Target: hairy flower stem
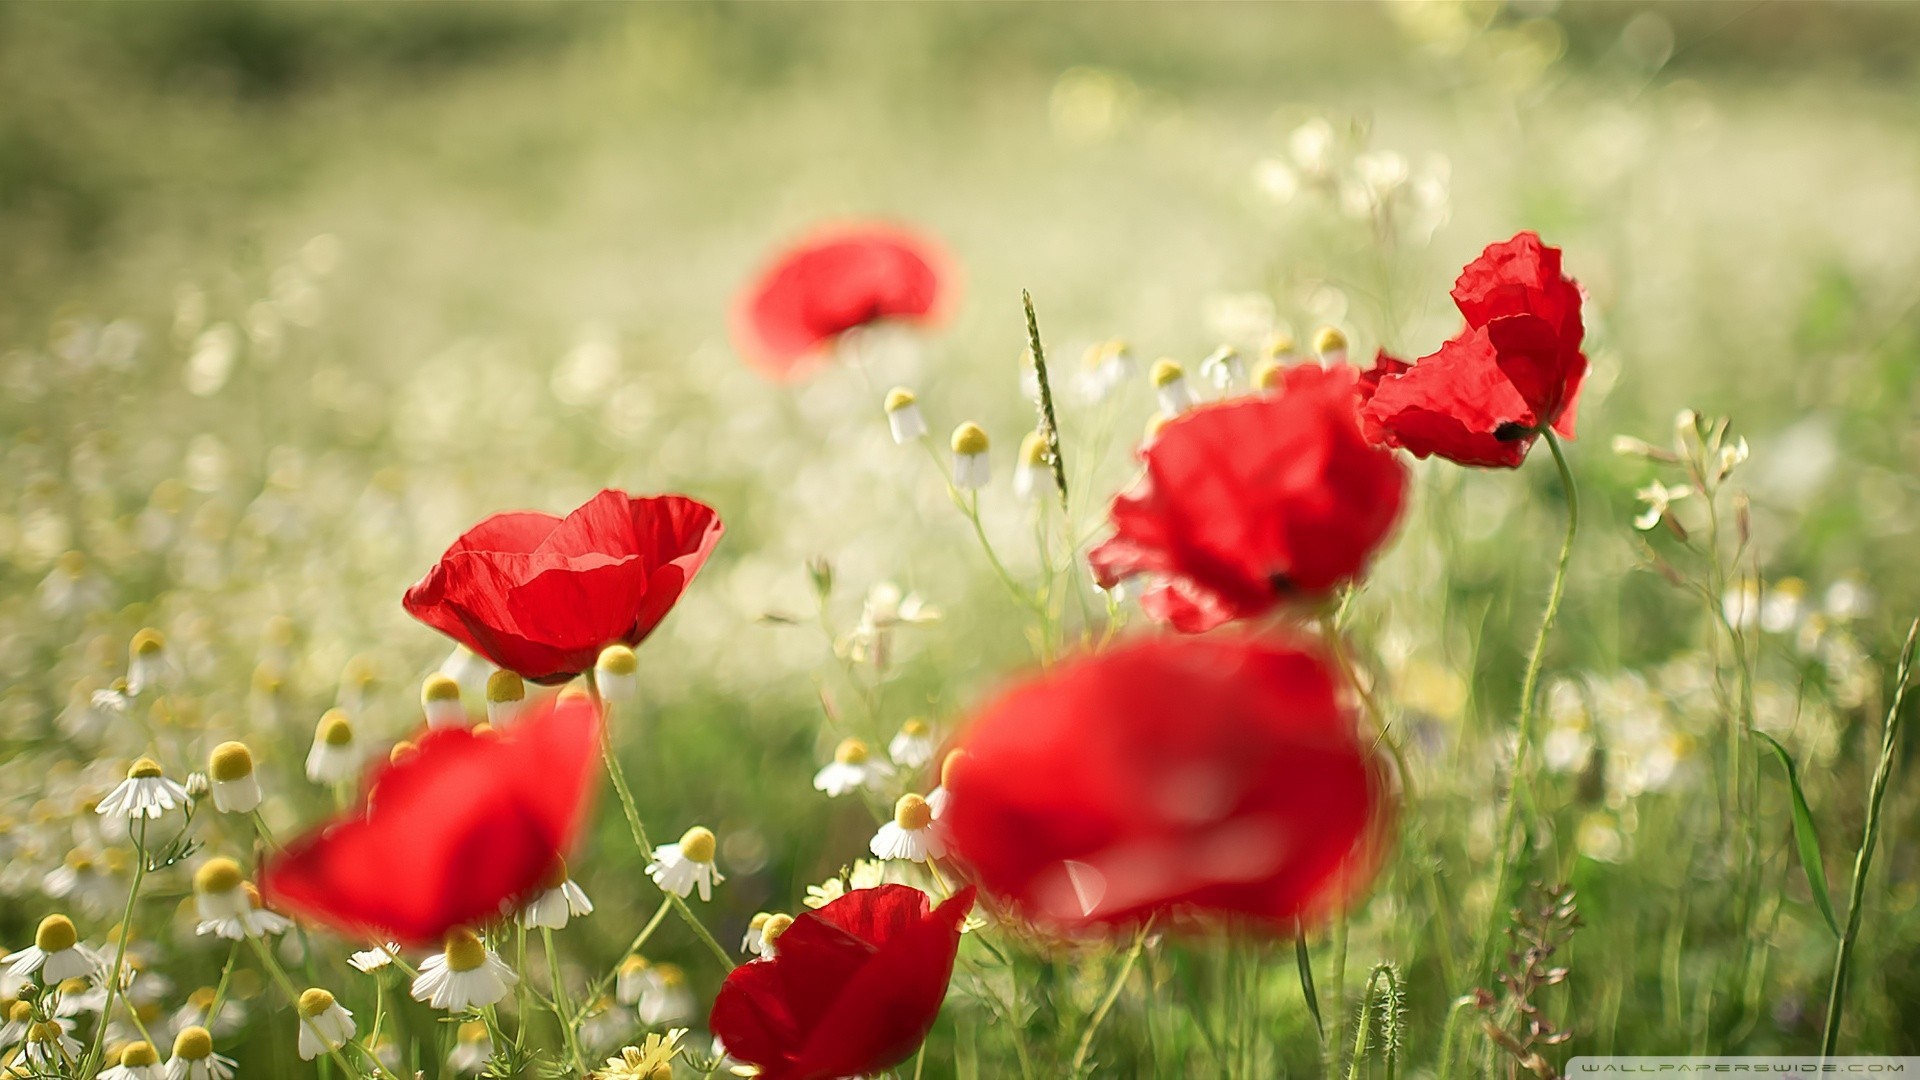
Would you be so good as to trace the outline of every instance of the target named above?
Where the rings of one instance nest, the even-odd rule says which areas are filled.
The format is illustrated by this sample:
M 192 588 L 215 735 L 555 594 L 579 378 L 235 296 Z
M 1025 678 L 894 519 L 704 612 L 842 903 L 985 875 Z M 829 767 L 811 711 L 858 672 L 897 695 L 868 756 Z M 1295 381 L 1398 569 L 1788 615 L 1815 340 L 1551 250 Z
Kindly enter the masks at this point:
M 134 870 L 119 926 L 114 960 L 107 974 L 106 995 L 92 1042 L 83 1060 L 89 1067 L 97 1069 L 105 1064 L 101 1056 L 105 1053 L 104 1038 L 107 1023 L 111 1019 L 121 985 L 128 942 L 131 935 L 132 919 L 137 898 L 145 877 L 147 862 L 146 844 L 148 819 L 142 816 L 135 827 L 135 857 Z M 146 1034 L 136 1010 L 131 1010 L 136 1025 Z
M 1095 1010 L 1090 1016 L 1078 1042 L 1068 1075 L 1070 1080 L 1074 1080 L 1084 1074 L 1097 1032 L 1122 992 L 1144 948 L 1153 920 L 1150 916 L 1136 931 L 1132 944 L 1118 968 L 1112 981 Z
M 1836 1050 L 1850 964 L 1861 922 L 1865 886 L 1880 828 L 1883 800 L 1889 779 L 1902 718 L 1901 712 L 1915 661 L 1916 642 L 1920 637 L 1920 620 L 1916 620 L 1907 635 L 1897 670 L 1896 684 L 1884 726 L 1881 750 L 1869 794 L 1868 811 L 1861 844 L 1856 856 L 1849 898 L 1847 923 L 1838 945 L 1826 1014 L 1821 1050 L 1823 1060 Z
M 1497 862 L 1496 885 L 1489 902 L 1488 922 L 1480 951 L 1478 970 L 1483 980 L 1490 972 L 1514 867 L 1514 837 L 1520 805 L 1529 788 L 1536 694 L 1546 645 L 1562 601 L 1573 545 L 1578 528 L 1579 512 L 1577 489 L 1562 447 L 1551 428 L 1540 429 L 1555 462 L 1567 504 L 1566 526 L 1547 603 L 1538 627 L 1523 680 L 1516 730 L 1516 738 L 1507 803 L 1495 836 Z
M 602 756 L 626 818 L 631 836 L 644 861 L 653 860 L 653 847 L 649 841 L 619 760 L 612 747 L 609 725 L 603 728 Z M 694 934 L 714 955 L 724 970 L 730 972 L 737 965 L 686 904 L 683 898 L 671 892 L 665 892 L 665 898 Z

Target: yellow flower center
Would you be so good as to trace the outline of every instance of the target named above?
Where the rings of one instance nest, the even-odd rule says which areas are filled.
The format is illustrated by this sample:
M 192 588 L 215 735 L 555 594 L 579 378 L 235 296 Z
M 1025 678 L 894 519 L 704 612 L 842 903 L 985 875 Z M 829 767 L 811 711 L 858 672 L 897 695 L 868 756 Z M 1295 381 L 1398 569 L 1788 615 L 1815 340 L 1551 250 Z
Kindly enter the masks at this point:
M 990 445 L 986 432 L 976 423 L 969 421 L 957 426 L 951 438 L 951 447 L 955 454 L 969 456 L 987 453 Z
M 1182 379 L 1184 375 L 1184 369 L 1180 363 L 1170 358 L 1162 358 L 1154 362 L 1150 372 L 1151 384 L 1157 388 L 1163 388 Z
M 134 762 L 126 774 L 128 779 L 135 779 L 156 778 L 163 775 L 163 771 L 158 763 L 151 758 L 143 757 Z
M 865 763 L 870 758 L 870 749 L 865 742 L 856 738 L 845 738 L 836 746 L 835 761 L 844 764 L 857 765 Z
M 1279 385 L 1284 368 L 1279 362 L 1272 360 L 1266 360 L 1257 365 L 1252 374 L 1252 380 L 1255 387 L 1261 390 L 1272 390 Z
M 1048 442 L 1042 433 L 1036 431 L 1027 433 L 1023 438 L 1020 450 L 1020 460 L 1029 467 L 1038 468 L 1046 463 L 1048 455 Z
M 669 963 L 662 963 L 656 967 L 657 975 L 663 986 L 674 987 L 685 985 L 685 972 L 677 965 Z
M 481 968 L 486 962 L 486 950 L 478 936 L 466 928 L 456 928 L 448 933 L 445 939 L 444 952 L 448 969 L 456 973 L 472 971 Z
M 1288 333 L 1284 331 L 1276 331 L 1269 335 L 1264 344 L 1263 349 L 1264 355 L 1270 359 L 1278 359 L 1292 354 L 1296 348 L 1295 339 Z
M 216 857 L 201 865 L 194 875 L 194 887 L 196 892 L 202 894 L 225 894 L 241 886 L 244 880 L 241 868 L 234 859 L 223 857 Z
M 511 671 L 499 670 L 492 673 L 488 679 L 486 697 L 488 702 L 495 703 L 517 702 L 525 699 L 525 685 L 522 677 Z
M 397 763 L 416 748 L 415 744 L 410 741 L 402 739 L 396 742 L 391 749 L 389 758 L 390 762 Z
M 187 1000 L 189 1005 L 197 1009 L 205 1010 L 210 1008 L 217 995 L 216 988 L 209 986 L 203 986 L 190 993 Z
M 223 782 L 238 781 L 251 775 L 254 770 L 254 762 L 250 751 L 244 743 L 234 741 L 220 743 L 211 753 L 209 759 L 209 774 L 213 780 Z
M 52 914 L 45 917 L 38 926 L 35 937 L 35 946 L 45 953 L 58 953 L 74 947 L 78 942 L 77 932 L 71 920 L 63 914 Z
M 24 1023 L 33 1017 L 33 1007 L 31 1003 L 26 1001 L 15 1001 L 8 1011 L 8 1019 L 13 1022 Z
M 1316 353 L 1324 355 L 1347 347 L 1348 342 L 1343 332 L 1332 326 L 1321 326 L 1315 333 L 1313 340 L 1313 347 Z
M 769 916 L 761 930 L 763 947 L 772 945 L 794 923 L 794 918 L 790 915 L 782 913 Z
M 189 1026 L 180 1031 L 174 1042 L 173 1057 L 193 1061 L 204 1060 L 212 1055 L 213 1049 L 211 1034 L 204 1026 Z
M 87 872 L 92 870 L 94 866 L 94 860 L 84 852 L 75 849 L 68 852 L 64 862 L 67 867 L 77 872 Z
M 50 1043 L 57 1042 L 63 1033 L 63 1028 L 55 1021 L 43 1021 L 32 1025 L 29 1029 L 28 1036 L 29 1041 Z
M 148 658 L 156 656 L 163 651 L 165 644 L 164 636 L 154 628 L 144 628 L 133 636 L 131 643 L 131 652 L 134 656 Z
M 477 1044 L 487 1041 L 489 1037 L 486 1025 L 483 1021 L 467 1021 L 458 1026 L 457 1037 L 459 1042 L 467 1044 Z
M 351 722 L 343 710 L 335 708 L 327 711 L 322 717 L 318 725 L 316 736 L 317 741 L 331 747 L 348 747 L 354 742 L 354 736 Z
M 928 721 L 920 717 L 914 717 L 904 721 L 901 731 L 908 736 L 918 738 L 927 735 L 931 728 Z
M 596 663 L 596 669 L 607 674 L 623 676 L 634 674 L 637 670 L 637 658 L 630 647 L 616 644 L 609 646 L 601 652 Z
M 915 405 L 917 398 L 911 390 L 904 387 L 896 387 L 887 394 L 884 406 L 885 412 L 890 414 L 911 406 Z
M 460 698 L 460 687 L 456 680 L 446 675 L 437 673 L 427 678 L 422 687 L 422 696 L 423 704 L 430 705 L 437 702 L 458 702 Z
M 896 824 L 903 829 L 914 831 L 925 829 L 932 822 L 932 811 L 925 799 L 917 794 L 910 793 L 900 797 L 896 804 L 894 816 Z
M 297 1010 L 300 1016 L 309 1020 L 317 1018 L 333 1009 L 336 1003 L 333 995 L 325 989 L 314 987 L 306 990 L 300 995 L 297 1004 Z
M 716 847 L 716 838 L 712 831 L 702 826 L 695 826 L 686 831 L 680 842 L 681 854 L 694 862 L 713 863 Z
M 648 969 L 650 965 L 648 960 L 643 956 L 635 954 L 627 957 L 621 964 L 619 970 L 622 975 L 635 975 Z
M 125 1047 L 121 1052 L 119 1062 L 122 1067 L 146 1067 L 159 1063 L 156 1049 L 150 1043 L 143 1041 L 136 1041 Z

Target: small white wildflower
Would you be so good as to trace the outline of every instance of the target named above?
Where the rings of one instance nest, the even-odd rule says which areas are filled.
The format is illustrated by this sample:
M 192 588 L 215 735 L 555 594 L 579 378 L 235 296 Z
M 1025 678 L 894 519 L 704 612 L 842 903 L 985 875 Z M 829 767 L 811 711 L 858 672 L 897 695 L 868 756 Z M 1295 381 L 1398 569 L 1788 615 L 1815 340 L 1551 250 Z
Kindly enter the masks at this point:
M 909 792 L 897 801 L 893 818 L 881 826 L 870 842 L 870 851 L 879 859 L 923 862 L 946 857 L 946 843 L 934 824 L 932 811 L 924 797 Z
M 955 429 L 951 439 L 953 458 L 953 485 L 960 490 L 975 490 L 986 487 L 991 478 L 991 466 L 988 452 L 990 444 L 986 432 L 977 423 L 965 422 Z
M 637 659 L 632 649 L 625 645 L 610 645 L 600 653 L 595 668 L 595 682 L 606 701 L 623 702 L 632 699 L 638 692 Z
M 211 787 L 210 793 L 215 809 L 222 813 L 251 814 L 262 803 L 262 792 L 256 774 L 252 755 L 245 743 L 230 741 L 217 745 L 209 756 L 208 774 Z
M 930 724 L 923 717 L 911 717 L 903 723 L 901 728 L 888 744 L 889 756 L 896 765 L 908 769 L 916 769 L 931 761 L 937 748 Z
M 432 729 L 467 726 L 467 716 L 461 697 L 461 685 L 454 677 L 444 674 L 436 673 L 428 676 L 422 685 L 421 694 L 422 706 L 427 726 Z
M 1185 377 L 1184 368 L 1176 361 L 1169 358 L 1161 358 L 1153 364 L 1150 374 L 1150 379 L 1156 391 L 1161 414 L 1169 418 L 1176 417 L 1190 408 L 1196 403 Z
M 812 783 L 816 789 L 836 798 L 860 789 L 879 790 L 893 774 L 892 767 L 873 757 L 867 744 L 860 739 L 846 738 L 836 748 L 833 760 L 817 772 Z
M 646 867 L 647 872 L 661 889 L 685 898 L 697 887 L 702 901 L 710 901 L 713 885 L 725 881 L 714 864 L 716 852 L 716 838 L 710 830 L 700 825 L 686 830 L 679 843 L 658 846 L 654 850 L 654 858 Z
M 497 1003 L 519 982 L 519 976 L 470 930 L 457 928 L 447 934 L 443 950 L 423 961 L 410 990 L 413 999 L 450 1012 L 460 1012 Z
M 188 792 L 182 785 L 165 777 L 158 763 L 144 756 L 130 767 L 124 779 L 98 804 L 97 813 L 102 816 L 113 817 L 158 819 L 163 813 L 185 806 L 189 800 Z
M 322 1054 L 339 1049 L 355 1035 L 356 1029 L 351 1012 L 339 1004 L 331 993 L 315 986 L 303 992 L 298 1000 L 296 1010 L 299 1020 L 297 1051 L 302 1060 L 310 1061 Z
M 1670 487 L 1655 479 L 1648 485 L 1638 490 L 1636 497 L 1646 506 L 1633 520 L 1634 527 L 1642 532 L 1654 529 L 1670 511 L 1672 504 L 1689 497 L 1693 494 L 1692 486 L 1685 484 Z
M 893 441 L 899 446 L 926 436 L 928 428 L 919 408 L 915 394 L 907 388 L 897 387 L 888 393 L 884 403 L 884 407 Z
M 545 884 L 542 892 L 524 907 L 519 915 L 520 924 L 526 928 L 565 929 L 571 918 L 583 917 L 592 913 L 594 908 L 584 890 L 569 877 L 565 864 L 561 862 Z
M 356 741 L 352 723 L 341 708 L 327 710 L 317 725 L 314 741 L 306 761 L 306 776 L 315 783 L 333 784 L 351 781 L 358 775 L 363 759 L 363 751 Z

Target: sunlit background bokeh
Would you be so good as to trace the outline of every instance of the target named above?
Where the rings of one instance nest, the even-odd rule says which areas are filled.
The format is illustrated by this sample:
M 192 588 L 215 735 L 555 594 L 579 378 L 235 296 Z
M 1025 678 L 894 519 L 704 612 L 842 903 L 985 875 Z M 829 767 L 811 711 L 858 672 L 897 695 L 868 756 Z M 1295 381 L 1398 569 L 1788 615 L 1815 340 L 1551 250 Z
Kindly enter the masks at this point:
M 656 833 L 711 823 L 731 880 L 713 910 L 722 940 L 863 852 L 872 819 L 811 789 L 855 692 L 835 654 L 869 664 L 876 621 L 890 653 L 874 741 L 919 714 L 943 731 L 1032 656 L 1020 622 L 924 455 L 892 445 L 879 406 L 888 385 L 912 384 L 936 433 L 973 418 L 995 441 L 985 525 L 1018 574 L 1033 569 L 1030 517 L 1005 488 L 1030 413 L 1020 290 L 1031 290 L 1058 381 L 1068 385 L 1087 346 L 1120 337 L 1146 362 L 1341 326 L 1357 356 L 1428 353 L 1453 329 L 1450 276 L 1485 244 L 1530 227 L 1558 246 L 1585 289 L 1593 367 L 1572 449 L 1586 515 L 1551 671 L 1546 758 L 1580 794 L 1563 840 L 1591 929 L 1565 1019 L 1588 1049 L 1682 1050 L 1704 1014 L 1689 950 L 1730 932 L 1688 907 L 1683 822 L 1713 674 L 1701 604 L 1647 569 L 1635 491 L 1663 471 L 1610 449 L 1616 434 L 1668 445 L 1679 409 L 1728 416 L 1750 443 L 1751 569 L 1798 602 L 1768 632 L 1757 710 L 1800 753 L 1836 871 L 1856 841 L 1890 657 L 1916 604 L 1920 397 L 1920 13 L 1906 6 L 1515 4 L 627 6 L 0 6 L 0 806 L 0 942 L 17 945 L 49 903 L 43 878 L 87 843 L 47 828 L 98 794 L 150 737 L 190 768 L 210 741 L 245 735 L 281 783 L 267 817 L 289 830 L 329 804 L 296 778 L 316 719 L 365 674 L 370 735 L 396 739 L 416 722 L 418 680 L 446 660 L 448 643 L 404 615 L 398 598 L 462 528 L 500 508 L 567 510 L 604 486 L 691 493 L 719 507 L 730 532 L 712 562 L 641 656 L 644 711 L 628 767 Z M 1562 499 L 1548 464 L 1509 474 L 1421 466 L 1416 510 L 1364 598 L 1360 634 L 1410 726 L 1434 842 L 1469 908 L 1490 840 L 1495 731 L 1505 728 L 1557 539 Z M 961 303 L 942 329 L 863 341 L 864 357 L 779 386 L 744 367 L 727 335 L 728 304 L 768 251 L 820 221 L 853 217 L 906 221 L 942 239 L 965 273 Z M 1920 1051 L 1920 918 L 1912 783 L 1897 789 L 1858 1030 L 1889 1050 Z M 1747 1047 L 1797 1048 L 1817 1024 L 1829 951 L 1801 890 L 1776 907 Z M 1153 406 L 1145 378 L 1099 405 L 1062 393 L 1079 526 L 1091 536 Z M 168 633 L 185 684 L 138 727 L 95 713 L 90 696 L 123 673 L 129 636 L 149 624 Z M 1405 942 L 1419 913 L 1391 889 L 1358 917 L 1354 950 L 1412 966 L 1416 1031 L 1431 1044 L 1454 994 Z M 610 912 L 642 902 L 638 867 L 612 856 L 577 871 Z M 220 963 L 188 938 L 165 962 L 183 992 Z M 887 626 L 890 596 L 917 596 L 939 619 Z M 821 626 L 807 560 L 830 560 L 836 585 Z M 581 930 L 612 956 L 633 927 L 604 919 Z M 662 953 L 685 949 L 703 996 L 713 989 L 688 939 L 670 924 Z M 109 877 L 93 920 L 110 922 L 122 894 Z M 1612 752 L 1602 780 L 1587 766 L 1595 735 Z

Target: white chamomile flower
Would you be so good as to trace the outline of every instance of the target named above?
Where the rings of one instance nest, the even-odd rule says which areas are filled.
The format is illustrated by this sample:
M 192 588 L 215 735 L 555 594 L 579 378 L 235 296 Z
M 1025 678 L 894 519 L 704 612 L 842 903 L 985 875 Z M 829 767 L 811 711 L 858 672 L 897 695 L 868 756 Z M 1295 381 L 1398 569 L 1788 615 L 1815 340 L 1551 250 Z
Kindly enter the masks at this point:
M 1220 390 L 1225 391 L 1244 381 L 1246 377 L 1246 366 L 1238 350 L 1231 346 L 1223 345 L 1207 356 L 1200 364 L 1199 373 Z
M 1082 368 L 1075 380 L 1080 396 L 1090 402 L 1101 402 L 1129 379 L 1134 371 L 1128 344 L 1122 340 L 1116 339 L 1089 346 L 1082 355 Z
M 172 667 L 167 657 L 164 637 L 157 630 L 146 628 L 135 634 L 131 642 L 128 673 L 126 682 L 128 694 L 136 696 L 151 691 L 166 684 L 171 679 Z
M 900 730 L 888 743 L 889 755 L 895 764 L 903 768 L 913 769 L 921 767 L 931 761 L 937 748 L 930 725 L 926 719 L 921 717 L 912 717 L 905 721 Z
M 892 767 L 872 756 L 870 748 L 864 741 L 854 738 L 842 739 L 835 751 L 834 760 L 818 771 L 814 777 L 813 786 L 831 797 L 839 797 L 862 788 L 878 791 L 893 774 Z
M 461 696 L 461 686 L 457 679 L 447 674 L 435 673 L 427 677 L 422 685 L 421 694 L 422 708 L 428 728 L 435 729 L 467 726 L 467 715 Z
M 15 1000 L 8 1005 L 5 1022 L 0 1024 L 0 1048 L 11 1047 L 17 1045 L 24 1040 L 29 1029 L 34 1023 L 34 1007 L 32 1002 Z M 757 940 L 757 929 L 754 934 Z
M 208 773 L 211 797 L 216 810 L 223 813 L 250 814 L 262 803 L 262 793 L 255 771 L 252 754 L 244 742 L 230 741 L 217 745 L 209 756 Z
M 740 951 L 754 955 L 759 955 L 762 942 L 761 932 L 771 913 L 762 911 L 756 913 L 752 916 L 744 933 Z
M 1262 345 L 1262 361 L 1277 366 L 1284 366 L 1298 361 L 1297 346 L 1293 335 L 1285 329 L 1277 329 L 1268 334 Z
M 712 831 L 700 825 L 686 830 L 679 843 L 658 846 L 654 850 L 654 858 L 646 867 L 647 873 L 662 890 L 685 898 L 697 887 L 703 901 L 711 900 L 712 886 L 725 880 L 715 867 L 716 839 Z
M 9 975 L 22 978 L 38 974 L 43 984 L 54 985 L 76 977 L 99 977 L 105 966 L 100 957 L 89 948 L 79 943 L 77 932 L 71 920 L 63 914 L 49 914 L 37 927 L 34 946 L 3 957 Z
M 662 963 L 654 966 L 654 979 L 642 991 L 637 1004 L 637 1013 L 643 1024 L 652 1027 L 692 1017 L 696 1009 L 696 1002 L 686 981 L 685 973 L 678 965 Z
M 946 843 L 934 823 L 932 811 L 924 797 L 909 792 L 897 801 L 893 819 L 883 824 L 870 842 L 870 851 L 879 859 L 923 862 L 946 857 Z
M 435 1008 L 455 1012 L 494 1004 L 504 998 L 519 981 L 518 975 L 470 930 L 457 928 L 447 934 L 443 951 L 424 960 L 410 990 L 412 997 Z
M 888 393 L 884 405 L 892 438 L 898 446 L 926 436 L 928 428 L 918 407 L 916 397 L 912 391 L 903 387 L 896 387 Z
M 1669 512 L 1672 504 L 1692 495 L 1693 491 L 1691 485 L 1683 484 L 1670 487 L 1656 480 L 1637 491 L 1636 496 L 1646 506 L 1633 520 L 1634 527 L 1641 531 L 1648 531 L 1656 527 Z
M 638 954 L 633 954 L 626 957 L 616 970 L 615 985 L 615 997 L 619 1004 L 629 1006 L 636 1005 L 646 991 L 659 980 L 657 972 L 646 958 Z
M 315 986 L 303 992 L 297 1002 L 297 1012 L 300 1022 L 297 1049 L 302 1060 L 310 1061 L 322 1054 L 337 1050 L 354 1037 L 357 1030 L 350 1011 L 339 1004 L 331 993 Z
M 1161 358 L 1154 363 L 1150 371 L 1150 380 L 1155 390 L 1161 415 L 1170 418 L 1175 417 L 1191 408 L 1195 403 L 1195 398 L 1187 382 L 1183 366 L 1171 358 Z
M 620 702 L 631 700 L 638 692 L 637 658 L 631 648 L 623 644 L 607 646 L 600 654 L 595 665 L 595 683 L 601 694 L 607 701 Z
M 526 694 L 524 680 L 515 672 L 503 669 L 493 672 L 488 678 L 486 691 L 487 711 L 487 722 L 496 729 L 505 730 L 517 720 L 524 705 Z
M 282 934 L 291 928 L 291 921 L 284 916 L 266 909 L 256 888 L 244 879 L 237 863 L 227 857 L 208 860 L 194 875 L 195 904 L 200 921 L 195 929 L 198 935 L 213 935 L 231 941 Z
M 687 1028 L 672 1028 L 664 1036 L 658 1033 L 648 1034 L 639 1046 L 626 1046 L 615 1056 L 607 1060 L 603 1069 L 592 1075 L 609 1080 L 653 1080 L 672 1077 L 672 1061 L 681 1052 L 680 1041 L 687 1033 Z
M 124 1047 L 120 1052 L 117 1065 L 100 1073 L 99 1080 L 165 1080 L 164 1068 L 160 1062 L 158 1053 L 151 1043 L 136 1040 Z
M 317 725 L 314 741 L 306 762 L 306 776 L 315 783 L 334 784 L 349 782 L 357 776 L 363 760 L 363 750 L 357 743 L 352 723 L 343 709 L 328 709 Z
M 20 1060 L 31 1066 L 54 1070 L 77 1061 L 84 1049 L 81 1043 L 70 1034 L 62 1021 L 41 1021 L 30 1025 L 26 1034 L 24 1043 L 18 1052 Z
M 528 929 L 546 928 L 557 930 L 566 928 L 571 918 L 582 917 L 593 913 L 594 907 L 582 888 L 571 879 L 564 863 L 560 863 L 544 885 L 543 891 L 523 908 L 519 916 L 520 925 Z
M 165 1080 L 233 1080 L 235 1060 L 214 1053 L 212 1034 L 203 1026 L 191 1025 L 181 1029 L 174 1039 L 172 1056 L 166 1067 Z
M 96 809 L 100 816 L 156 819 L 166 812 L 185 806 L 190 798 L 184 786 L 165 777 L 159 764 L 152 759 L 143 757 L 137 760 L 129 769 L 124 780 L 101 801 Z
M 397 943 L 390 942 L 372 949 L 353 952 L 348 961 L 350 966 L 363 973 L 370 974 L 391 965 L 400 952 L 400 947 Z
M 1312 343 L 1313 350 L 1323 366 L 1334 366 L 1346 363 L 1348 356 L 1348 342 L 1344 333 L 1334 326 L 1322 326 L 1315 332 Z
M 777 940 L 794 923 L 794 916 L 782 913 L 776 913 L 768 916 L 759 929 L 758 942 L 752 950 L 756 955 L 771 959 L 775 954 Z
M 455 1046 L 449 1054 L 447 1064 L 454 1072 L 462 1074 L 481 1072 L 493 1055 L 493 1044 L 485 1022 L 476 1020 L 460 1023 L 457 1033 Z
M 1023 437 L 1018 460 L 1013 477 L 1013 488 L 1016 496 L 1023 502 L 1038 502 L 1046 495 L 1052 475 L 1050 465 L 1050 449 L 1046 438 L 1040 431 L 1033 431 Z
M 126 715 L 131 707 L 131 698 L 124 680 L 117 680 L 107 688 L 94 691 L 88 700 L 94 709 L 116 717 Z
M 970 421 L 961 424 L 953 432 L 950 443 L 953 454 L 953 485 L 960 490 L 976 490 L 987 486 L 991 478 L 991 467 L 989 455 L 990 442 L 986 433 L 978 424 Z

